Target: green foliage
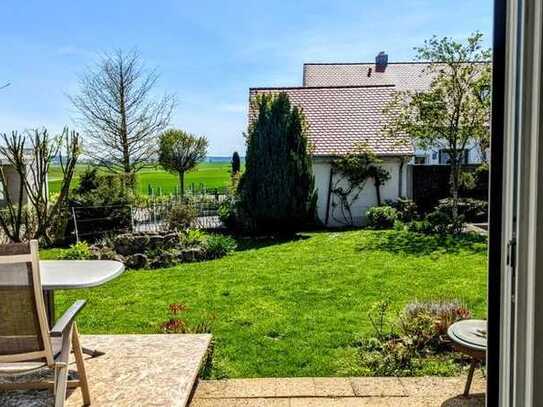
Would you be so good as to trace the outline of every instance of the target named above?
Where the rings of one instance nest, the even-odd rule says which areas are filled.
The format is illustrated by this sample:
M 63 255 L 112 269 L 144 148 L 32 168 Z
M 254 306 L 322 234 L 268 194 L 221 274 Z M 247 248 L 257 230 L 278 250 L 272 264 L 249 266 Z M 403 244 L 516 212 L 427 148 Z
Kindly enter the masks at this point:
M 239 154 L 236 150 L 233 154 L 231 164 L 231 174 L 233 175 L 239 173 L 241 168 L 241 162 Z
M 451 233 L 456 234 L 460 233 L 463 229 L 464 225 L 464 217 L 460 215 L 455 216 L 447 211 L 437 208 L 428 214 L 425 218 L 426 222 L 427 222 L 431 225 L 433 233 L 442 234 L 447 234 Z
M 378 165 L 382 162 L 371 150 L 366 144 L 359 144 L 354 148 L 352 152 L 336 159 L 332 163 L 332 168 L 336 176 L 333 182 L 331 189 L 332 199 L 331 204 L 332 208 L 331 215 L 335 220 L 342 224 L 349 225 L 353 225 L 354 221 L 351 206 L 358 198 L 369 178 L 373 178 L 376 190 L 377 200 L 380 204 L 380 186 L 390 178 L 390 174 Z M 338 210 L 342 217 L 337 214 Z
M 395 201 L 389 200 L 385 201 L 386 205 L 387 205 L 397 210 L 398 214 L 398 220 L 405 222 L 409 222 L 418 218 L 418 210 L 417 206 L 415 202 L 409 199 L 404 198 L 400 198 Z
M 457 300 L 443 301 L 417 301 L 407 304 L 399 318 L 398 324 L 401 336 L 408 339 L 418 352 L 429 351 L 438 352 L 444 350 L 450 350 L 446 336 L 448 328 L 454 323 L 460 320 L 468 319 L 472 316 L 470 310 L 462 303 Z
M 220 205 L 218 209 L 218 214 L 219 218 L 226 228 L 233 232 L 237 231 L 238 223 L 236 217 L 236 202 L 234 198 L 230 198 L 223 201 Z
M 190 228 L 185 231 L 181 236 L 181 241 L 184 246 L 189 247 L 199 246 L 203 244 L 208 236 L 203 230 Z
M 167 215 L 167 224 L 169 230 L 181 231 L 189 228 L 193 224 L 196 219 L 197 215 L 197 210 L 191 205 L 187 203 L 179 203 L 170 209 Z
M 405 228 L 407 231 L 422 234 L 430 234 L 434 232 L 433 226 L 430 222 L 425 219 L 421 220 L 412 220 L 404 224 L 403 223 L 399 224 L 400 231 Z
M 484 200 L 480 200 L 468 198 L 460 198 L 457 204 L 458 215 L 463 217 L 466 221 L 473 222 L 484 222 L 488 220 L 488 202 Z M 452 219 L 454 202 L 450 198 L 446 198 L 439 201 L 436 209 L 446 214 Z
M 411 376 L 419 373 L 427 358 L 449 361 L 454 360 L 446 335 L 446 331 L 451 324 L 457 321 L 469 318 L 471 314 L 469 310 L 454 299 L 453 301 L 429 301 L 421 303 L 417 302 L 408 304 L 394 322 L 391 322 L 389 301 L 380 301 L 371 308 L 369 318 L 374 329 L 374 336 L 361 340 L 359 344 L 359 351 L 362 367 L 372 375 L 379 376 Z
M 92 254 L 89 244 L 83 241 L 82 241 L 71 245 L 68 249 L 64 250 L 61 254 L 61 258 L 67 260 L 86 260 L 92 258 Z
M 98 167 L 94 166 L 88 166 L 79 176 L 79 184 L 75 191 L 78 194 L 85 194 L 91 191 L 97 190 L 99 186 L 98 171 Z
M 226 235 L 218 234 L 209 234 L 205 240 L 204 245 L 206 256 L 206 258 L 210 259 L 214 259 L 223 257 L 230 254 L 236 250 L 237 244 L 235 240 L 231 237 Z
M 177 129 L 168 129 L 160 135 L 159 146 L 159 163 L 164 169 L 179 175 L 179 183 L 180 193 L 184 195 L 184 173 L 195 168 L 198 163 L 204 160 L 207 153 L 208 141 L 205 137 L 199 137 Z
M 450 186 L 452 199 L 456 202 L 460 186 L 464 151 L 469 142 L 476 140 L 483 149 L 488 146 L 490 114 L 490 66 L 491 51 L 483 48 L 483 37 L 481 33 L 473 33 L 464 43 L 445 37 L 440 39 L 435 36 L 425 42 L 423 47 L 415 48 L 421 61 L 429 61 L 425 74 L 433 76 L 432 84 L 428 90 L 398 92 L 395 98 L 385 109 L 385 114 L 389 114 L 392 118 L 383 129 L 386 135 L 393 137 L 398 137 L 407 134 L 415 144 L 423 148 L 443 148 L 448 150 L 451 168 Z
M 293 233 L 315 220 L 316 196 L 307 136 L 307 125 L 302 111 L 291 104 L 286 93 L 281 93 L 277 95 L 263 94 L 256 97 L 253 108 L 257 114 L 256 120 L 249 127 L 247 137 L 246 169 L 239 183 L 239 207 L 238 218 L 247 232 L 260 234 L 273 233 Z
M 78 187 L 70 196 L 69 205 L 75 208 L 78 222 L 77 227 L 79 233 L 87 239 L 92 239 L 100 237 L 106 232 L 125 230 L 129 229 L 131 222 L 131 211 L 130 207 L 135 198 L 133 190 L 134 178 L 133 174 L 100 174 L 96 171 L 88 170 L 81 174 L 84 179 L 84 188 Z M 73 231 L 75 227 L 71 222 L 68 227 Z
M 388 206 L 378 206 L 369 209 L 366 213 L 367 219 L 367 227 L 374 229 L 388 229 L 393 227 L 395 222 L 399 217 L 399 213 L 395 208 Z

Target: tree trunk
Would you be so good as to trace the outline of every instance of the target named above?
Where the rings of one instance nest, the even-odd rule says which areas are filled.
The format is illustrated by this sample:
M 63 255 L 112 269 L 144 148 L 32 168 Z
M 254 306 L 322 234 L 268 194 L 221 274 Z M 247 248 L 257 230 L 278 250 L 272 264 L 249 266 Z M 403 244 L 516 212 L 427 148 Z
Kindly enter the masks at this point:
M 179 189 L 180 195 L 183 199 L 184 195 L 184 172 L 179 172 Z
M 377 180 L 375 180 L 375 187 L 376 191 L 377 205 L 380 206 L 381 206 L 381 202 L 380 187 L 380 182 Z
M 119 68 L 119 107 L 121 120 L 120 127 L 120 134 L 122 149 L 123 159 L 122 161 L 123 165 L 123 169 L 125 173 L 131 173 L 132 169 L 130 163 L 130 156 L 128 136 L 127 119 L 126 107 L 125 92 L 125 85 L 123 66 L 121 61 Z
M 451 159 L 451 188 L 452 204 L 453 202 L 452 209 L 452 215 L 454 220 L 458 219 L 458 199 L 459 177 L 459 172 L 460 168 L 457 162 Z

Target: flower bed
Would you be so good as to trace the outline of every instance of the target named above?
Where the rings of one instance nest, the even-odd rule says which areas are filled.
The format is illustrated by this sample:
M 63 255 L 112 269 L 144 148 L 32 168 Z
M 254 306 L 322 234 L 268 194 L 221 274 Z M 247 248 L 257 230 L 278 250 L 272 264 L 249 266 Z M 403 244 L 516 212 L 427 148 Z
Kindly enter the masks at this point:
M 103 239 L 99 242 L 90 246 L 83 242 L 73 245 L 62 253 L 62 257 L 66 259 L 111 259 L 123 262 L 128 268 L 137 269 L 147 268 L 154 269 L 172 266 L 177 264 L 214 259 L 228 255 L 236 249 L 236 241 L 229 236 L 216 234 L 209 234 L 196 230 L 188 230 L 181 232 L 157 233 L 130 233 L 122 234 L 110 239 Z

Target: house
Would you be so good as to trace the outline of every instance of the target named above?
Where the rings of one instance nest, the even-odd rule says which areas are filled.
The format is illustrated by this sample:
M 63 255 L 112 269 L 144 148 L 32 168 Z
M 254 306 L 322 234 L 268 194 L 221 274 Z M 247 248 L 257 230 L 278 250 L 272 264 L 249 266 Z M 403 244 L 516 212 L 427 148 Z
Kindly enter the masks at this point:
M 281 88 L 252 88 L 250 92 L 251 98 L 263 93 L 287 93 L 292 103 L 302 108 L 309 124 L 309 137 L 312 150 L 313 169 L 318 197 L 317 202 L 318 217 L 323 224 L 330 226 L 341 226 L 351 223 L 348 219 L 344 219 L 335 203 L 331 191 L 336 182 L 340 181 L 339 174 L 333 174 L 332 162 L 336 157 L 349 153 L 360 143 L 366 143 L 383 161 L 381 166 L 389 172 L 390 180 L 380 187 L 382 200 L 395 199 L 406 194 L 406 165 L 413 155 L 413 148 L 408 142 L 402 143 L 395 139 L 384 137 L 379 133 L 383 119 L 382 107 L 392 96 L 395 87 L 388 85 L 363 85 L 361 86 L 325 86 Z M 350 208 L 353 215 L 353 224 L 361 224 L 367 209 L 378 204 L 374 186 L 369 181 Z M 250 108 L 250 115 L 254 114 Z
M 287 93 L 292 103 L 303 110 L 309 125 L 309 139 L 312 150 L 314 175 L 318 195 L 317 208 L 319 220 L 327 226 L 361 225 L 366 211 L 377 204 L 376 190 L 372 182 L 368 181 L 350 207 L 351 217 L 345 219 L 332 192 L 341 182 L 339 175 L 333 173 L 332 163 L 335 158 L 353 151 L 357 145 L 366 144 L 382 161 L 381 166 L 389 172 L 390 179 L 380 187 L 381 201 L 393 200 L 410 195 L 407 164 L 447 164 L 448 158 L 446 149 L 440 148 L 422 149 L 413 145 L 406 136 L 386 137 L 381 130 L 387 119 L 383 109 L 397 91 L 420 91 L 430 88 L 432 75 L 424 71 L 429 64 L 422 62 L 411 62 L 389 63 L 387 54 L 380 52 L 373 63 L 306 63 L 303 68 L 303 86 L 297 87 L 250 88 L 250 100 L 263 93 Z M 481 163 L 481 154 L 477 145 L 473 143 L 466 147 L 465 164 Z M 249 122 L 254 119 L 254 112 L 250 103 Z
M 389 63 L 387 54 L 380 52 L 375 59 L 375 63 L 310 63 L 304 64 L 303 75 L 303 87 L 326 86 L 390 85 L 394 87 L 396 91 L 423 91 L 429 88 L 433 79 L 433 75 L 427 71 L 428 62 L 399 62 Z M 443 165 L 448 163 L 448 155 L 445 146 L 436 145 L 435 147 L 426 149 L 414 146 L 414 154 L 412 164 Z M 471 142 L 466 147 L 464 155 L 464 164 L 481 164 L 484 155 L 480 150 L 477 143 Z
M 21 184 L 20 177 L 14 166 L 8 162 L 6 158 L 0 156 L 0 168 L 4 175 L 7 186 L 7 191 L 0 181 L 0 208 L 6 207 L 8 202 L 8 197 L 16 205 L 19 201 L 19 195 L 22 187 L 22 204 L 25 205 L 28 203 L 28 197 L 24 187 Z M 31 158 L 26 158 L 26 161 L 28 169 L 27 173 L 31 172 L 30 166 L 31 162 Z M 32 186 L 33 182 L 31 182 Z

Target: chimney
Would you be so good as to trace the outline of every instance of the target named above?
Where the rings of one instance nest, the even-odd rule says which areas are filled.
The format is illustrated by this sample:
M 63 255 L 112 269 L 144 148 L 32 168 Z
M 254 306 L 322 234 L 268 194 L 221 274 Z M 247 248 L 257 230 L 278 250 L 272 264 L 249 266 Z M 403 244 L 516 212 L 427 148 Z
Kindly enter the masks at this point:
M 382 51 L 376 56 L 375 61 L 375 67 L 376 72 L 385 72 L 387 64 L 388 64 L 388 55 L 383 51 Z

